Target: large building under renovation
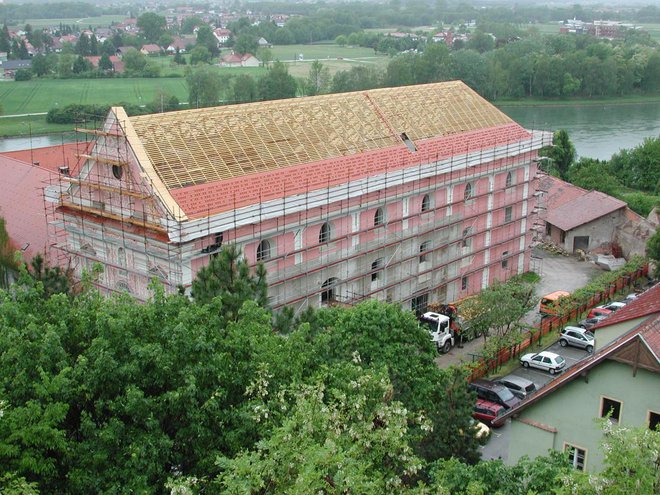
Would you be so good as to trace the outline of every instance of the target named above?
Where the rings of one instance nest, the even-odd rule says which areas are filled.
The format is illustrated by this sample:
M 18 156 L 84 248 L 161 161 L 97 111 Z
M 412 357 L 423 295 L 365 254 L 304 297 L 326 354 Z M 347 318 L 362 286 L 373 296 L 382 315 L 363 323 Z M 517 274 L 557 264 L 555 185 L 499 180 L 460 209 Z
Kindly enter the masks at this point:
M 105 266 L 97 284 L 107 292 L 126 291 L 141 299 L 148 298 L 151 278 L 158 277 L 169 291 L 189 287 L 197 272 L 227 243 L 237 244 L 252 265 L 262 261 L 267 269 L 271 304 L 276 309 L 288 304 L 298 308 L 332 302 L 352 303 L 368 298 L 399 302 L 419 311 L 429 302 L 452 302 L 529 268 L 537 149 L 550 143 L 550 135 L 524 129 L 459 81 L 384 89 L 130 117 L 120 108 L 112 108 L 100 131 L 88 131 L 96 142 L 81 156 L 85 161 L 76 177 L 60 174 L 60 182 L 46 189 L 55 214 L 51 222 L 53 246 L 73 258 L 76 270 L 90 269 L 95 261 Z

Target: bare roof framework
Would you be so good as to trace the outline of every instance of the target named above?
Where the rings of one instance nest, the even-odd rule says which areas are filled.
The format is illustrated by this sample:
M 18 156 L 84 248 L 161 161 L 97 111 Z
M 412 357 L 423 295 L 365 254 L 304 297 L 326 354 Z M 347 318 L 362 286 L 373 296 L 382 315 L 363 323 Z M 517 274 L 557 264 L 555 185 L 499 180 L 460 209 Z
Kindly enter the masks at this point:
M 425 85 L 379 89 L 358 92 L 200 109 L 132 117 L 130 121 L 156 173 L 169 190 L 199 184 L 209 183 L 256 173 L 405 144 L 403 135 L 413 141 L 454 134 L 512 123 L 509 118 L 459 80 Z

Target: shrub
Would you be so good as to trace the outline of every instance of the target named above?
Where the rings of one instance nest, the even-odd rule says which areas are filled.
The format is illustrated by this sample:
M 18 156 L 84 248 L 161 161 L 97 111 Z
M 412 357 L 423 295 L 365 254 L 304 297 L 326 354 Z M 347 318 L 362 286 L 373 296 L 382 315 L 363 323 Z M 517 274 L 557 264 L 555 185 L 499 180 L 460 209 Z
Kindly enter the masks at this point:
M 33 73 L 31 69 L 18 69 L 15 74 L 14 79 L 16 81 L 27 81 L 32 79 L 33 75 Z

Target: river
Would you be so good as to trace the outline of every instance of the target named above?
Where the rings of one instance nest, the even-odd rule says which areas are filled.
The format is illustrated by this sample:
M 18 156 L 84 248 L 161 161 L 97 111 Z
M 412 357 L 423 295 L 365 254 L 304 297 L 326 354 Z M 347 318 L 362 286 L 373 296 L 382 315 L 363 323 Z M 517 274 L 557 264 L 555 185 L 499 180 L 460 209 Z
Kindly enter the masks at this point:
M 660 137 L 660 102 L 647 102 L 639 104 L 587 105 L 583 106 L 566 105 L 562 106 L 500 106 L 500 109 L 527 129 L 552 131 L 562 128 L 567 130 L 579 156 L 603 159 L 608 159 L 621 149 L 632 148 L 642 143 L 646 137 Z M 51 135 L 0 139 L 0 152 L 57 145 L 77 140 L 75 133 L 59 133 Z
M 646 137 L 660 137 L 660 102 L 646 102 L 638 104 L 621 104 L 576 106 L 572 105 L 560 106 L 499 106 L 501 110 L 524 127 L 528 129 L 553 131 L 559 129 L 566 129 L 576 149 L 578 156 L 607 160 L 621 149 L 632 148 L 641 144 Z

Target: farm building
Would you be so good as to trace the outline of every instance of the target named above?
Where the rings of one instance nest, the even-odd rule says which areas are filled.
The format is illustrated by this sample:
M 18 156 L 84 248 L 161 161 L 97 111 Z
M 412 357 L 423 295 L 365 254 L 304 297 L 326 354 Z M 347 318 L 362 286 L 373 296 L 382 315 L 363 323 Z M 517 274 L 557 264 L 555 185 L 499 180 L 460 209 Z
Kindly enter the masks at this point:
M 227 243 L 237 244 L 250 263 L 264 262 L 267 271 L 271 304 L 276 309 L 288 304 L 298 308 L 334 302 L 353 303 L 368 298 L 399 302 L 420 311 L 429 303 L 451 301 L 479 291 L 483 287 L 528 269 L 530 251 L 537 150 L 551 141 L 551 134 L 525 130 L 460 82 L 440 83 L 128 117 L 121 107 L 112 108 L 101 130 L 88 132 L 97 139 L 77 178 L 65 177 L 47 189 L 64 241 L 53 245 L 72 258 L 78 272 L 98 261 L 106 269 L 97 282 L 104 291 L 127 291 L 141 300 L 149 296 L 148 283 L 156 276 L 169 291 L 190 286 L 197 272 Z

